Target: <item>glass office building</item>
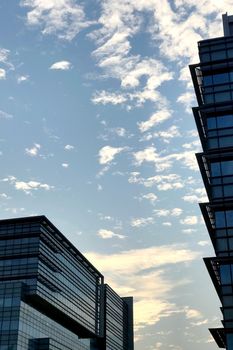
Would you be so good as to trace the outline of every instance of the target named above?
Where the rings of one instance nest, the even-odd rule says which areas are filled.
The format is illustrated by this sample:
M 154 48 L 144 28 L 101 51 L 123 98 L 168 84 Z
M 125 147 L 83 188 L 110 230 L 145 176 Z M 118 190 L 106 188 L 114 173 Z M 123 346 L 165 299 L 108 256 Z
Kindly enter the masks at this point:
M 198 44 L 200 63 L 190 66 L 191 73 L 198 104 L 198 107 L 193 108 L 193 112 L 203 149 L 202 153 L 197 154 L 197 159 L 207 193 L 209 202 L 200 204 L 201 209 L 216 255 L 215 257 L 203 258 L 221 303 L 221 310 L 223 315 L 222 328 L 209 329 L 219 348 L 233 349 L 233 17 L 226 14 L 223 17 L 224 37 L 200 41 Z
M 119 297 L 108 285 L 104 284 L 104 277 L 65 237 L 44 215 L 24 218 L 0 220 L 0 350 L 96 350 L 133 350 L 133 305 L 131 297 L 125 298 Z

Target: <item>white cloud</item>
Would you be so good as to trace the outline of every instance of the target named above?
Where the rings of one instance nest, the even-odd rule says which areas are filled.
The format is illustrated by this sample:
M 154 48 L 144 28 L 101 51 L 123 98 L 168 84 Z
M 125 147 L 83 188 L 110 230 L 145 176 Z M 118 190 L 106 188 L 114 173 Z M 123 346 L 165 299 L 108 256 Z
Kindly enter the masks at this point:
M 67 163 L 62 163 L 62 167 L 64 168 L 68 168 L 69 166 L 69 164 Z
M 172 225 L 172 223 L 170 222 L 163 222 L 162 225 L 164 226 L 171 227 Z
M 0 62 L 4 63 L 8 63 L 7 62 L 10 52 L 8 49 L 0 48 Z
M 202 314 L 198 310 L 190 308 L 191 307 L 185 307 L 185 311 L 187 319 L 198 319 L 202 318 Z
M 156 185 L 158 190 L 161 191 L 173 190 L 174 189 L 176 190 L 184 187 L 185 186 L 185 182 L 181 179 L 180 175 L 175 174 L 163 175 L 158 175 L 151 177 L 147 178 L 143 178 L 139 176 L 141 174 L 138 172 L 132 172 L 128 180 L 130 182 L 128 183 L 136 184 L 140 184 L 146 187 L 151 187 L 155 185 Z
M 186 149 L 195 149 L 195 152 L 197 152 L 197 149 L 198 147 L 200 151 L 201 149 L 201 144 L 199 139 L 193 141 L 192 142 L 183 144 L 182 147 Z
M 30 194 L 33 191 L 40 190 L 38 189 L 43 189 L 47 191 L 54 189 L 54 186 L 49 185 L 45 183 L 43 183 L 36 181 L 32 180 L 27 182 L 23 181 L 19 181 L 15 176 L 8 176 L 8 177 L 1 180 L 2 181 L 4 182 L 8 182 L 15 187 L 16 190 L 21 190 L 25 192 L 26 194 Z
M 182 197 L 183 200 L 187 202 L 193 203 L 206 202 L 208 201 L 208 198 L 206 194 L 206 190 L 203 188 L 198 188 L 196 189 L 189 189 L 190 193 Z
M 5 69 L 1 68 L 0 69 L 0 80 L 2 80 L 6 79 L 6 73 Z
M 198 245 L 203 246 L 207 246 L 211 245 L 210 242 L 211 241 L 207 241 L 203 240 L 201 241 L 200 242 L 199 240 Z
M 161 130 L 152 134 L 153 139 L 154 138 L 158 138 L 163 140 L 164 142 L 169 143 L 170 139 L 177 137 L 180 137 L 181 135 L 177 126 L 174 125 L 169 128 L 165 130 Z
M 104 229 L 100 229 L 98 232 L 98 236 L 99 236 L 103 239 L 110 239 L 115 237 L 116 238 L 123 239 L 126 237 L 123 235 L 114 233 L 113 231 Z
M 174 161 L 180 161 L 183 165 L 191 170 L 198 171 L 198 167 L 194 151 L 187 151 L 179 153 L 172 153 L 167 155 L 163 155 L 163 153 L 158 153 L 155 147 L 151 146 L 149 147 L 148 147 L 143 150 L 133 153 L 133 157 L 134 157 L 137 165 L 142 165 L 143 162 L 150 162 L 154 163 L 156 171 L 158 172 L 163 171 L 172 167 Z
M 29 148 L 26 148 L 25 150 L 26 154 L 32 157 L 33 157 L 37 156 L 39 151 L 41 147 L 41 145 L 36 143 L 35 143 L 33 147 Z
M 146 226 L 150 224 L 153 224 L 154 223 L 154 219 L 151 217 L 144 218 L 140 217 L 142 218 L 133 218 L 131 221 L 131 226 L 133 227 L 137 227 L 137 228 L 139 227 Z
M 156 216 L 159 217 L 167 217 L 169 216 L 176 217 L 181 215 L 183 211 L 181 208 L 174 208 L 172 209 L 156 209 L 153 211 Z
M 68 151 L 75 149 L 74 148 L 74 146 L 69 144 L 65 145 L 64 149 Z
M 171 215 L 177 217 L 175 216 L 180 216 L 182 214 L 183 210 L 180 208 L 173 208 L 171 211 Z
M 58 61 L 60 62 L 56 62 L 50 66 L 50 69 L 53 70 L 69 70 L 71 67 L 71 63 L 68 61 Z
M 111 93 L 106 91 L 98 91 L 100 92 L 96 92 L 92 98 L 92 102 L 95 104 L 104 104 L 102 105 L 111 104 L 115 105 L 124 103 L 127 101 L 127 97 L 122 94 Z
M 170 214 L 170 210 L 164 209 L 157 209 L 153 211 L 155 215 L 159 217 L 168 216 Z
M 121 147 L 115 148 L 117 147 L 105 146 L 104 147 L 100 149 L 99 154 L 99 163 L 102 164 L 106 164 L 110 162 L 114 159 L 115 155 L 116 155 L 124 150 L 125 149 Z
M 183 229 L 182 232 L 186 234 L 191 234 L 197 231 L 195 230 L 197 229 L 193 229 L 189 228 L 190 229 Z
M 196 225 L 198 222 L 198 217 L 194 215 L 195 216 L 188 216 L 185 218 L 181 220 L 180 221 L 181 224 L 184 225 Z
M 30 75 L 21 75 L 23 76 L 19 76 L 17 79 L 17 83 L 20 84 L 20 83 L 28 81 L 30 77 L 28 76 Z
M 147 121 L 143 122 L 139 122 L 138 125 L 140 131 L 143 132 L 147 131 L 151 128 L 161 123 L 170 118 L 171 118 L 172 114 L 170 110 L 168 110 L 164 109 L 154 113 Z
M 85 14 L 82 6 L 73 0 L 51 0 L 47 1 L 39 0 L 21 0 L 21 6 L 30 8 L 27 14 L 27 23 L 31 26 L 38 26 L 42 27 L 42 33 L 46 35 L 52 34 L 57 36 L 58 38 L 66 40 L 71 40 L 83 29 L 89 26 L 92 23 L 85 19 Z
M 153 204 L 157 201 L 158 197 L 153 193 L 149 192 L 151 193 L 149 193 L 142 195 L 142 198 L 145 199 L 149 200 L 151 203 L 152 204 Z

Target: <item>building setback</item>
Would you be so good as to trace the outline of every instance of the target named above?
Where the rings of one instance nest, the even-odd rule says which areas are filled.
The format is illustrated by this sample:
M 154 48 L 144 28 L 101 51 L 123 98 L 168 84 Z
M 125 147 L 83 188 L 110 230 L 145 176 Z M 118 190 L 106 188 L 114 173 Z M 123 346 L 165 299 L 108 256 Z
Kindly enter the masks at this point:
M 191 73 L 198 104 L 198 107 L 193 108 L 193 112 L 203 149 L 202 153 L 197 154 L 197 159 L 207 193 L 209 202 L 200 204 L 201 209 L 216 255 L 215 257 L 203 258 L 222 305 L 221 310 L 223 315 L 222 328 L 209 329 L 219 348 L 233 349 L 233 17 L 226 14 L 223 17 L 224 37 L 200 41 L 198 44 L 200 63 L 190 66 Z
M 104 277 L 65 237 L 44 215 L 24 218 L 0 220 L 0 350 L 133 350 L 133 301 L 131 297 L 123 298 L 119 297 L 108 285 L 104 284 Z

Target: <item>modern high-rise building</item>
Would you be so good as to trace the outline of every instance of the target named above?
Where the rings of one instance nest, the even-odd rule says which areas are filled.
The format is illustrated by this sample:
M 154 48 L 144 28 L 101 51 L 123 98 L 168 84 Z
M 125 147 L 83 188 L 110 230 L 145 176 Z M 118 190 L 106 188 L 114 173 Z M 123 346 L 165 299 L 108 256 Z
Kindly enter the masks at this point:
M 34 216 L 34 217 L 0 220 L 0 350 L 133 350 L 133 301 L 131 297 L 123 298 L 119 297 L 108 285 L 104 284 L 104 277 L 45 216 Z
M 191 73 L 198 104 L 198 107 L 192 108 L 203 149 L 202 153 L 197 154 L 197 158 L 209 201 L 200 205 L 201 209 L 215 252 L 216 257 L 204 258 L 207 268 L 222 305 L 221 310 L 223 315 L 222 328 L 209 329 L 219 348 L 233 349 L 233 17 L 226 14 L 223 17 L 224 36 L 201 41 L 198 44 L 200 63 L 190 66 Z

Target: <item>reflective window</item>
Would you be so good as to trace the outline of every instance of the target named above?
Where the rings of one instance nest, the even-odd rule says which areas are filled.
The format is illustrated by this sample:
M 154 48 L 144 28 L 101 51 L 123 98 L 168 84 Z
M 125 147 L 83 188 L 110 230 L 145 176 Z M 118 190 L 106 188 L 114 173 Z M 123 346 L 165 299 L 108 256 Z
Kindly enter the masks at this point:
M 230 78 L 228 72 L 223 73 L 213 74 L 213 84 L 220 84 L 224 83 L 229 82 Z
M 231 284 L 231 265 L 220 265 L 220 271 L 221 283 L 224 284 Z
M 227 333 L 226 335 L 227 345 L 228 350 L 229 349 L 233 349 L 233 334 L 231 333 Z

